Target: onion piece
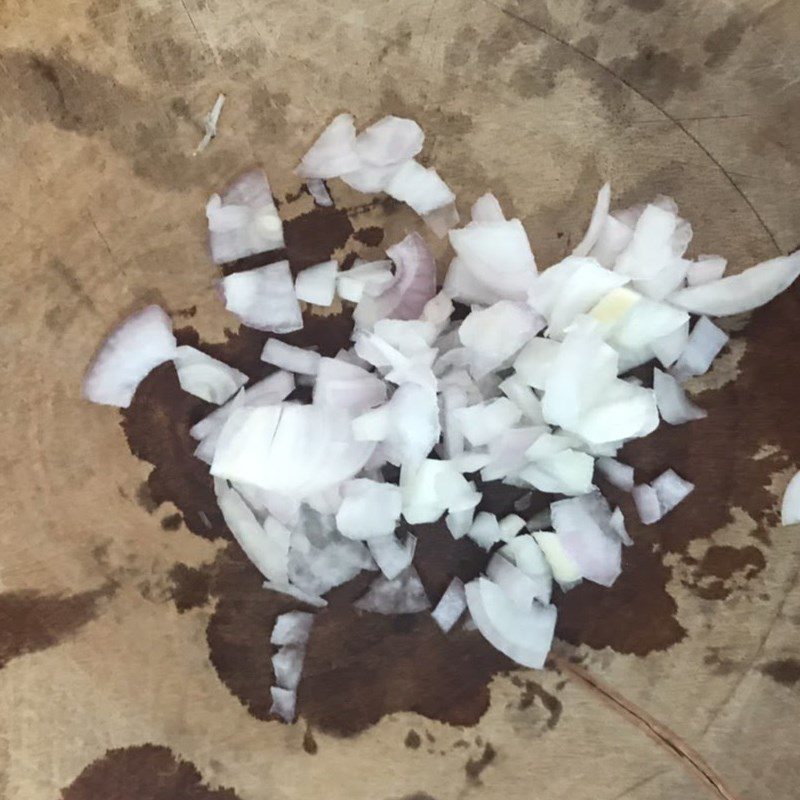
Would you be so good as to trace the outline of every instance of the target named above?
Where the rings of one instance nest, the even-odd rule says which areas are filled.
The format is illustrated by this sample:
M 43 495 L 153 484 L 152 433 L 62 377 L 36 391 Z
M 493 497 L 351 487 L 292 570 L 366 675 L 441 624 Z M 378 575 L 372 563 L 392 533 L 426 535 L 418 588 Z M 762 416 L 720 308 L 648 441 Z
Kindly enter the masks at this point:
M 219 405 L 231 398 L 248 380 L 247 375 L 191 346 L 179 346 L 176 350 L 173 359 L 181 388 L 185 391 L 206 401 Z
M 407 204 L 420 216 L 428 215 L 432 212 L 443 207 L 453 205 L 456 197 L 434 168 L 426 168 L 413 159 L 404 162 L 396 172 L 391 176 L 384 190 L 392 197 Z
M 283 226 L 273 199 L 269 183 L 263 171 L 255 170 L 240 177 L 222 197 L 217 194 L 212 195 L 206 206 L 209 232 L 209 240 L 213 261 L 218 264 L 232 261 L 260 253 L 282 248 L 284 244 Z
M 727 260 L 721 256 L 711 255 L 700 255 L 696 262 L 690 262 L 687 273 L 687 282 L 690 287 L 700 285 L 721 279 L 725 272 L 727 265 Z
M 356 151 L 356 135 L 353 115 L 341 114 L 335 117 L 304 156 L 295 172 L 301 177 L 327 179 L 342 175 L 360 168 L 361 161 Z
M 166 313 L 157 305 L 150 305 L 130 316 L 110 334 L 90 364 L 83 382 L 83 395 L 92 402 L 125 408 L 129 406 L 139 384 L 152 369 L 173 358 L 176 352 L 176 340 L 172 332 L 172 323 Z
M 689 322 L 688 319 L 685 323 L 670 333 L 650 341 L 649 347 L 665 369 L 671 367 L 677 360 L 685 349 L 688 342 L 689 332 Z
M 283 688 L 273 685 L 270 689 L 272 700 L 272 704 L 270 710 L 270 714 L 278 716 L 288 723 L 292 723 L 296 716 L 296 691 Z
M 231 274 L 222 279 L 221 283 L 226 308 L 238 316 L 245 325 L 260 330 L 278 333 L 286 333 L 301 329 L 303 325 L 300 307 L 295 293 L 288 261 L 282 261 L 269 265 L 248 271 Z
M 750 311 L 767 303 L 790 286 L 800 273 L 800 250 L 789 256 L 784 256 L 765 261 L 738 274 L 679 290 L 669 297 L 670 302 L 695 314 L 717 316 L 726 316 Z
M 610 526 L 613 531 L 620 539 L 624 546 L 628 546 L 632 545 L 633 541 L 628 533 L 625 523 L 623 512 L 618 506 L 611 515 L 610 520 Z
M 519 478 L 542 492 L 575 495 L 584 494 L 593 490 L 592 480 L 594 469 L 594 459 L 588 454 L 570 449 L 538 459 L 519 471 Z
M 368 127 L 356 137 L 356 150 L 362 162 L 374 166 L 385 166 L 402 163 L 416 156 L 422 149 L 425 135 L 418 123 L 411 119 L 388 115 Z
M 500 383 L 499 388 L 520 410 L 530 423 L 537 425 L 544 422 L 541 407 L 541 403 L 531 388 L 527 385 L 515 374 L 506 378 Z
M 661 516 L 665 515 L 686 498 L 695 488 L 694 484 L 685 480 L 675 473 L 672 469 L 668 469 L 654 480 L 651 485 L 655 491 L 660 506 Z
M 453 578 L 431 614 L 435 622 L 444 633 L 448 633 L 460 618 L 466 609 L 466 597 L 462 581 L 457 578 Z
M 787 486 L 783 496 L 781 508 L 781 524 L 785 526 L 795 524 L 800 522 L 800 471 L 792 477 Z
M 434 258 L 421 236 L 414 232 L 386 250 L 387 254 L 395 264 L 396 269 L 394 281 L 378 295 L 374 296 L 363 294 L 354 312 L 356 323 L 363 328 L 370 328 L 379 320 L 387 318 L 406 320 L 418 319 L 427 304 L 436 294 L 436 266 Z
M 668 424 L 677 425 L 690 421 L 704 418 L 708 415 L 705 410 L 697 406 L 688 399 L 684 390 L 674 377 L 656 368 L 654 368 L 653 385 L 660 415 Z
M 610 206 L 611 190 L 610 183 L 606 182 L 601 188 L 598 193 L 595 206 L 593 210 L 588 228 L 582 240 L 573 250 L 573 256 L 587 256 L 590 252 L 597 242 L 604 225 L 609 214 Z
M 467 534 L 473 541 L 485 550 L 489 550 L 493 545 L 501 540 L 501 532 L 496 515 L 483 511 L 477 514 Z
M 295 290 L 297 298 L 302 301 L 319 306 L 330 306 L 333 301 L 336 288 L 336 278 L 338 271 L 338 264 L 334 259 L 305 268 L 298 274 L 295 283 Z
M 675 258 L 676 254 L 672 244 L 679 220 L 674 212 L 665 210 L 654 204 L 646 206 L 636 222 L 632 238 L 629 244 L 616 260 L 614 270 L 635 279 L 643 279 L 652 278 Z
M 556 533 L 549 531 L 533 530 L 531 533 L 544 556 L 554 579 L 565 592 L 581 581 L 582 576 L 580 568 L 571 555 L 567 552 L 561 539 Z
M 343 501 L 336 515 L 336 527 L 343 536 L 353 539 L 370 539 L 376 537 L 385 537 L 393 534 L 401 513 L 402 499 L 400 488 L 392 484 L 380 483 L 364 478 L 360 478 L 344 482 L 341 487 Z
M 370 554 L 377 564 L 380 570 L 387 579 L 393 580 L 412 563 L 417 541 L 414 535 L 408 533 L 403 544 L 393 535 L 368 539 L 367 544 Z
M 629 492 L 633 489 L 634 483 L 634 468 L 612 458 L 606 457 L 601 457 L 596 460 L 596 465 L 598 469 L 611 484 L 620 489 Z
M 270 338 L 266 342 L 261 354 L 261 360 L 265 362 L 294 373 L 306 375 L 316 375 L 319 369 L 321 358 L 317 352 L 310 350 L 293 346 L 274 338 Z
M 729 338 L 726 333 L 716 326 L 706 317 L 701 317 L 695 325 L 689 337 L 685 348 L 672 369 L 673 376 L 678 380 L 684 380 L 688 377 L 702 375 L 708 371 L 715 358 L 727 343 Z
M 545 386 L 553 365 L 556 361 L 561 347 L 560 343 L 550 339 L 538 337 L 531 339 L 518 355 L 513 365 L 514 370 L 518 378 L 525 384 L 539 390 L 543 390 Z
M 365 293 L 374 296 L 379 295 L 393 283 L 394 279 L 391 269 L 391 261 L 387 260 L 358 263 L 346 271 L 337 274 L 337 292 L 342 299 L 355 303 L 359 303 Z
M 324 180 L 317 178 L 309 178 L 306 182 L 307 189 L 313 198 L 316 205 L 323 207 L 329 207 L 333 206 L 333 201 L 330 195 Z
M 421 581 L 414 567 L 408 567 L 405 572 L 390 580 L 384 575 L 379 576 L 370 586 L 366 593 L 353 604 L 359 610 L 385 614 L 412 614 L 430 609 L 430 604 Z
M 276 617 L 270 640 L 272 644 L 279 646 L 290 645 L 302 645 L 307 642 L 314 619 L 314 615 L 308 612 L 296 611 L 290 611 Z
M 471 218 L 473 222 L 504 222 L 505 218 L 499 202 L 495 196 L 490 193 L 486 193 L 476 200 L 471 209 Z
M 484 404 L 480 404 L 454 410 L 453 414 L 464 435 L 472 446 L 480 446 L 488 443 L 516 424 L 520 419 L 522 414 L 518 407 L 506 398 L 499 398 Z
M 475 512 L 474 508 L 469 508 L 454 512 L 448 513 L 445 519 L 446 526 L 454 539 L 459 539 L 468 534 L 473 524 Z
M 521 665 L 534 668 L 542 668 L 552 642 L 556 618 L 555 606 L 544 606 L 536 603 L 530 608 L 524 609 L 515 604 L 497 584 L 487 578 L 480 577 L 465 585 L 465 593 L 470 614 L 482 635 L 497 649 Z
M 285 689 L 296 690 L 299 684 L 305 655 L 305 648 L 293 645 L 281 647 L 272 657 L 271 662 L 276 685 Z
M 333 407 L 345 410 L 350 414 L 355 415 L 380 404 L 386 400 L 386 385 L 380 378 L 359 367 L 341 360 L 323 357 L 320 361 L 313 393 L 313 405 Z
M 641 522 L 646 525 L 652 524 L 656 522 L 661 518 L 662 514 L 661 508 L 658 496 L 654 488 L 646 483 L 633 487 L 632 494 Z
M 526 534 L 513 538 L 497 552 L 512 562 L 534 582 L 537 588 L 534 596 L 541 602 L 546 604 L 550 602 L 552 590 L 552 573 L 544 554 L 532 535 Z
M 501 588 L 508 598 L 521 608 L 531 608 L 535 598 L 546 593 L 550 581 L 548 575 L 547 584 L 538 582 L 533 579 L 498 552 L 491 556 L 486 568 L 486 576 Z

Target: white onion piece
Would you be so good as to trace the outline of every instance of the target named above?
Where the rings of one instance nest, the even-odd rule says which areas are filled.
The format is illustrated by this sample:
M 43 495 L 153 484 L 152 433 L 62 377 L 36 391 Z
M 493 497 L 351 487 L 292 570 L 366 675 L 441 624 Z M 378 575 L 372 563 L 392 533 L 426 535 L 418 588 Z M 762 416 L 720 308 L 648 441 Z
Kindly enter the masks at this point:
M 467 534 L 473 541 L 485 550 L 489 550 L 496 543 L 501 540 L 501 532 L 497 518 L 495 515 L 488 512 L 479 512 L 475 517 L 473 522 Z
M 406 320 L 418 319 L 427 304 L 436 294 L 436 266 L 434 258 L 421 236 L 414 232 L 386 250 L 387 254 L 395 264 L 396 271 L 393 282 L 378 295 L 374 296 L 363 294 L 354 312 L 354 318 L 359 327 L 370 328 L 379 320 L 387 318 Z
M 727 334 L 711 322 L 708 317 L 702 316 L 696 323 L 689 337 L 685 348 L 672 369 L 673 376 L 678 380 L 683 380 L 689 377 L 705 374 L 709 369 L 713 361 L 726 344 L 729 338 Z
M 386 166 L 401 163 L 413 158 L 422 150 L 425 136 L 420 126 L 414 120 L 390 115 L 384 117 L 361 132 L 356 138 L 355 149 L 362 162 L 372 166 Z
M 519 471 L 519 477 L 541 492 L 571 495 L 580 495 L 592 491 L 592 480 L 594 469 L 594 459 L 586 453 L 568 449 L 558 453 L 538 459 Z
M 333 206 L 333 201 L 329 193 L 324 180 L 317 178 L 310 178 L 305 182 L 309 192 L 313 198 L 316 205 L 323 207 L 329 207 Z
M 373 166 L 362 163 L 359 168 L 340 175 L 341 180 L 356 191 L 369 194 L 374 194 L 385 191 L 391 179 L 403 164 L 396 164 L 385 166 Z
M 662 513 L 657 493 L 653 487 L 647 484 L 641 484 L 635 486 L 632 491 L 632 495 L 635 503 L 638 514 L 642 523 L 648 525 L 656 522 L 661 518 Z
M 446 526 L 454 539 L 459 539 L 468 534 L 473 524 L 474 514 L 474 508 L 469 508 L 454 512 L 448 513 L 445 519 Z
M 260 330 L 278 333 L 286 333 L 301 329 L 303 325 L 301 310 L 295 293 L 288 261 L 281 261 L 270 265 L 247 271 L 232 274 L 222 279 L 221 285 L 225 300 L 226 308 L 238 316 L 245 325 Z
M 599 232 L 597 240 L 588 254 L 608 269 L 612 269 L 618 257 L 630 244 L 633 234 L 633 227 L 629 225 L 619 217 L 620 212 L 615 212 L 607 215 Z
M 403 544 L 393 535 L 385 537 L 367 539 L 367 546 L 372 557 L 385 577 L 390 580 L 395 578 L 408 567 L 412 562 L 417 540 L 412 534 L 408 534 Z
M 544 322 L 524 303 L 502 300 L 485 309 L 472 311 L 461 323 L 458 333 L 460 340 L 469 352 L 473 375 L 479 378 L 500 367 L 511 358 L 543 327 Z
M 656 368 L 654 369 L 653 386 L 660 415 L 668 424 L 675 425 L 707 417 L 707 412 L 690 401 L 682 387 L 674 377 Z
M 701 255 L 696 262 L 690 263 L 687 272 L 687 282 L 690 287 L 700 285 L 721 279 L 724 275 L 727 265 L 727 260 L 721 256 L 711 255 Z
M 321 356 L 315 351 L 290 345 L 275 338 L 270 338 L 266 342 L 261 354 L 261 360 L 274 365 L 290 372 L 306 375 L 316 375 L 319 369 Z
M 655 491 L 658 499 L 662 517 L 665 515 L 686 498 L 694 489 L 694 484 L 685 480 L 678 475 L 673 470 L 669 469 L 656 478 L 651 485 Z
M 431 614 L 435 622 L 444 633 L 448 633 L 460 618 L 466 609 L 466 597 L 463 583 L 459 578 L 453 578 Z
M 530 608 L 523 609 L 514 603 L 499 586 L 487 578 L 480 577 L 465 585 L 465 593 L 470 614 L 482 635 L 497 649 L 521 665 L 533 668 L 542 668 L 552 643 L 556 617 L 555 606 L 544 606 L 536 603 Z
M 525 573 L 516 567 L 513 563 L 498 552 L 491 557 L 486 567 L 486 576 L 501 588 L 508 598 L 521 608 L 531 608 L 535 597 L 542 593 L 542 587 Z
M 349 114 L 340 114 L 331 122 L 304 156 L 295 173 L 302 177 L 326 179 L 336 177 L 360 168 L 361 161 L 356 151 L 356 134 L 353 116 Z
M 208 221 L 210 247 L 214 263 L 225 263 L 256 254 L 282 248 L 284 244 L 283 226 L 274 202 L 266 175 L 259 169 L 243 175 L 221 198 L 218 194 L 212 195 L 206 206 L 206 214 Z
M 525 453 L 526 458 L 530 461 L 536 461 L 562 452 L 568 449 L 575 444 L 573 437 L 560 433 L 553 434 L 548 432 L 550 428 L 545 428 L 544 432 L 537 436 Z
M 611 527 L 611 513 L 608 505 L 600 493 L 596 492 L 554 503 L 550 507 L 554 530 L 564 550 L 573 560 L 583 577 L 604 586 L 612 586 L 621 571 L 621 541 Z
M 515 474 L 525 466 L 529 458 L 527 454 L 536 441 L 544 435 L 548 429 L 542 426 L 523 428 L 515 428 L 504 431 L 496 438 L 488 443 L 488 460 L 486 466 L 482 467 L 482 480 L 487 481 L 502 479 L 510 475 Z
M 476 506 L 481 497 L 451 462 L 432 459 L 426 459 L 416 467 L 402 466 L 400 483 L 403 499 L 403 517 L 411 524 L 417 524 L 435 522 L 447 511 L 461 511 Z
M 260 524 L 251 510 L 236 490 L 227 485 L 227 481 L 216 479 L 214 485 L 218 504 L 226 524 L 247 557 L 267 579 L 280 584 L 288 582 L 288 565 L 289 531 L 273 519 L 269 524 L 269 528 Z
M 381 294 L 395 280 L 391 270 L 391 261 L 387 260 L 360 263 L 343 272 L 337 273 L 337 292 L 342 299 L 356 303 L 360 301 L 365 292 L 373 296 Z
M 517 357 L 513 365 L 514 370 L 519 379 L 527 385 L 539 390 L 543 390 L 553 365 L 557 359 L 561 345 L 554 340 L 538 337 L 530 340 Z
M 405 572 L 391 580 L 382 574 L 370 586 L 366 593 L 353 604 L 359 610 L 385 614 L 403 614 L 416 613 L 429 609 L 430 604 L 421 581 L 414 567 L 409 567 Z
M 500 535 L 500 539 L 505 542 L 509 542 L 514 538 L 525 528 L 526 524 L 525 520 L 518 515 L 513 513 L 505 516 L 499 521 Z
M 231 398 L 248 380 L 247 375 L 191 346 L 181 346 L 176 349 L 173 358 L 181 388 L 191 394 L 212 403 L 219 405 Z
M 270 689 L 272 700 L 272 704 L 269 713 L 278 716 L 288 723 L 292 723 L 296 716 L 296 691 L 283 688 L 273 685 Z
M 427 215 L 439 208 L 452 205 L 456 197 L 434 168 L 426 168 L 414 160 L 407 160 L 400 167 L 391 177 L 386 185 L 385 190 L 392 197 L 407 204 L 418 214 L 422 216 Z
M 298 274 L 295 283 L 295 291 L 298 299 L 305 302 L 320 306 L 330 306 L 333 301 L 336 288 L 336 278 L 338 271 L 338 264 L 335 260 L 331 260 L 308 267 Z
M 634 468 L 615 459 L 607 457 L 601 457 L 596 460 L 596 465 L 598 469 L 611 484 L 620 489 L 630 492 L 634 485 Z
M 499 388 L 522 412 L 529 422 L 533 424 L 540 424 L 544 422 L 540 401 L 531 388 L 527 385 L 516 375 L 511 375 L 500 383 Z
M 641 294 L 623 286 L 611 291 L 603 298 L 589 311 L 589 315 L 599 324 L 599 329 L 604 335 L 608 335 L 614 328 L 626 318 L 633 307 L 643 299 Z
M 537 585 L 533 596 L 541 602 L 546 604 L 550 602 L 552 590 L 552 573 L 546 558 L 533 536 L 525 534 L 512 539 L 497 552 L 512 562 Z
M 689 323 L 688 319 L 685 323 L 670 333 L 655 339 L 649 342 L 649 347 L 665 369 L 671 367 L 677 360 L 685 349 L 688 341 L 689 333 Z
M 505 218 L 498 200 L 492 193 L 486 193 L 476 200 L 471 209 L 471 218 L 473 222 L 504 222 Z
M 738 274 L 702 284 L 682 289 L 670 296 L 670 302 L 695 314 L 705 314 L 713 316 L 726 316 L 750 311 L 767 303 L 791 285 L 800 273 L 800 251 L 788 256 L 784 256 L 765 261 Z
M 385 537 L 393 534 L 401 513 L 402 499 L 399 487 L 392 484 L 380 483 L 364 478 L 360 478 L 343 483 L 341 489 L 343 497 L 342 503 L 336 515 L 336 527 L 342 535 L 352 539 L 370 539 L 374 537 Z
M 307 642 L 314 619 L 314 615 L 307 612 L 291 611 L 280 615 L 276 618 L 270 639 L 271 643 L 278 646 L 291 645 L 302 645 Z
M 386 384 L 376 376 L 359 367 L 341 360 L 322 357 L 320 361 L 313 393 L 314 405 L 341 408 L 352 414 L 360 413 L 385 401 L 386 397 Z
M 92 402 L 125 408 L 129 406 L 139 384 L 151 370 L 174 357 L 176 350 L 176 340 L 172 332 L 172 323 L 164 311 L 156 305 L 150 305 L 129 317 L 107 338 L 88 369 L 83 384 L 83 395 Z
M 578 256 L 587 256 L 590 252 L 597 242 L 604 225 L 609 214 L 610 206 L 611 190 L 610 183 L 606 182 L 601 188 L 598 193 L 595 206 L 593 210 L 588 228 L 582 240 L 573 250 L 573 255 Z
M 487 305 L 502 299 L 524 301 L 537 276 L 536 264 L 527 235 L 520 221 L 514 220 L 491 222 L 472 222 L 464 228 L 451 230 L 448 236 L 457 256 L 451 264 L 445 279 L 444 289 L 453 299 Z
M 569 553 L 565 550 L 563 542 L 555 532 L 534 530 L 532 534 L 537 544 L 543 553 L 554 579 L 565 592 L 581 581 L 582 574 L 578 565 Z
M 678 224 L 678 216 L 673 212 L 664 210 L 656 205 L 651 204 L 646 206 L 637 220 L 630 243 L 618 257 L 614 268 L 617 272 L 635 279 L 643 279 L 652 278 L 674 259 L 676 254 L 671 243 Z
M 625 523 L 624 516 L 621 508 L 617 507 L 612 513 L 609 521 L 611 530 L 617 535 L 625 546 L 629 546 L 633 544 L 633 541 L 628 533 Z
M 425 322 L 430 323 L 434 328 L 437 334 L 441 334 L 443 329 L 448 322 L 454 310 L 454 306 L 451 298 L 443 291 L 441 291 L 428 301 L 423 309 L 420 319 Z
M 282 646 L 272 657 L 272 667 L 276 686 L 290 690 L 296 690 L 299 684 L 305 655 L 305 647 L 293 646 Z
M 792 477 L 787 486 L 783 496 L 781 510 L 781 524 L 785 526 L 795 524 L 800 522 L 800 471 Z
M 488 403 L 456 409 L 453 414 L 463 433 L 472 446 L 480 446 L 486 444 L 516 424 L 520 419 L 522 414 L 518 407 L 506 398 L 499 398 Z

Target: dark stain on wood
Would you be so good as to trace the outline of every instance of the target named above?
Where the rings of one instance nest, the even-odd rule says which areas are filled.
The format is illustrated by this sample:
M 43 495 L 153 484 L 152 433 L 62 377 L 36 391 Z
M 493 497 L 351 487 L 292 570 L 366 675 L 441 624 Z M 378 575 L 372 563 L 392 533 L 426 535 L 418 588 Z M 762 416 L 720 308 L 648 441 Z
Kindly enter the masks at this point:
M 180 613 L 203 606 L 208 602 L 210 590 L 210 576 L 208 570 L 192 568 L 184 564 L 179 563 L 174 565 L 170 571 L 169 575 L 171 583 L 170 590 L 170 595 L 177 609 Z
M 370 247 L 378 247 L 382 242 L 384 238 L 384 232 L 382 228 L 378 226 L 370 226 L 355 231 L 352 237 L 361 243 Z
M 175 531 L 180 528 L 182 521 L 182 516 L 177 512 L 163 518 L 161 521 L 161 526 L 163 530 L 170 531 Z
M 471 783 L 476 784 L 482 783 L 481 776 L 485 769 L 493 762 L 496 757 L 497 753 L 491 743 L 487 742 L 484 747 L 482 754 L 477 759 L 469 759 L 465 765 L 465 771 L 468 779 Z
M 71 595 L 45 594 L 30 590 L 25 590 L 0 593 L 0 670 L 13 659 L 23 655 L 48 649 L 75 635 L 78 630 L 97 616 L 101 599 L 112 596 L 115 586 L 109 584 L 101 589 Z
M 416 750 L 420 748 L 421 742 L 421 738 L 417 732 L 413 729 L 408 732 L 405 738 L 404 743 L 407 748 Z
M 800 681 L 800 661 L 796 658 L 786 658 L 769 662 L 760 668 L 761 672 L 783 686 L 792 687 Z
M 179 799 L 184 800 L 241 800 L 231 788 L 212 788 L 205 782 L 195 764 L 178 758 L 169 748 L 152 744 L 135 746 L 108 750 L 104 755 L 87 766 L 70 785 L 61 791 L 61 800 L 155 800 Z
M 318 746 L 311 728 L 307 727 L 304 734 L 302 746 L 305 752 L 310 755 L 316 755 L 318 751 Z
M 514 675 L 512 682 L 523 689 L 518 705 L 519 710 L 524 710 L 532 707 L 537 699 L 548 714 L 546 725 L 551 731 L 559 722 L 563 709 L 561 701 L 554 695 L 549 693 L 538 683 L 532 680 L 524 680 Z

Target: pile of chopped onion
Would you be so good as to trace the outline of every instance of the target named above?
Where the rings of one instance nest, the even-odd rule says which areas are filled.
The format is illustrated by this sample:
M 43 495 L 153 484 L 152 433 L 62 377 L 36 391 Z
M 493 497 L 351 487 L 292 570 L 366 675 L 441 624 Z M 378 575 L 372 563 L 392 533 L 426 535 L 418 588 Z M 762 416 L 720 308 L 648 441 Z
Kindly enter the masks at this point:
M 385 192 L 413 208 L 439 236 L 448 233 L 454 254 L 441 290 L 436 289 L 436 264 L 423 236 L 414 232 L 387 248 L 385 261 L 362 262 L 342 272 L 335 260 L 313 265 L 293 279 L 287 260 L 231 275 L 220 281 L 225 304 L 245 325 L 280 335 L 302 328 L 301 302 L 329 307 L 337 296 L 354 307 L 352 345 L 332 358 L 269 337 L 261 357 L 277 371 L 249 386 L 245 374 L 191 347 L 177 347 L 168 315 L 153 305 L 128 318 L 106 341 L 85 377 L 84 394 L 93 401 L 127 408 L 140 381 L 157 365 L 172 360 L 183 389 L 220 407 L 192 428 L 197 457 L 209 465 L 221 511 L 234 538 L 264 578 L 264 587 L 312 607 L 326 606 L 325 594 L 365 570 L 377 573 L 367 592 L 354 605 L 364 613 L 397 614 L 430 613 L 444 635 L 460 624 L 475 627 L 495 648 L 526 667 L 542 668 L 552 642 L 557 611 L 551 600 L 554 581 L 565 592 L 584 580 L 611 587 L 621 571 L 621 546 L 631 544 L 621 509 L 612 509 L 595 484 L 597 475 L 631 496 L 643 524 L 654 524 L 691 493 L 695 485 L 669 469 L 649 484 L 636 482 L 634 468 L 615 458 L 625 442 L 650 434 L 662 420 L 673 426 L 701 419 L 707 414 L 688 398 L 681 383 L 708 370 L 728 338 L 708 317 L 742 313 L 768 302 L 800 274 L 800 254 L 777 258 L 725 278 L 726 261 L 717 256 L 686 257 L 692 231 L 671 199 L 659 196 L 650 204 L 611 212 L 610 186 L 602 186 L 585 236 L 572 254 L 539 274 L 527 233 L 518 219 L 507 219 L 493 194 L 479 197 L 465 226 L 459 228 L 454 195 L 437 173 L 416 161 L 425 137 L 415 121 L 388 116 L 357 134 L 352 116 L 342 113 L 323 132 L 296 169 L 319 205 L 332 203 L 325 181 L 337 177 L 360 192 Z M 283 247 L 282 225 L 265 174 L 252 171 L 206 205 L 212 256 L 219 263 Z M 441 597 L 431 599 L 414 566 L 416 536 L 399 528 L 443 520 L 454 539 L 467 536 L 488 553 L 484 574 L 465 584 L 455 577 Z M 273 712 L 292 721 L 312 613 L 297 611 L 279 616 L 273 631 Z M 502 520 L 481 509 L 483 481 L 500 481 L 528 492 Z M 794 479 L 783 503 L 784 522 L 800 521 L 800 483 Z M 558 496 L 547 513 L 524 519 L 533 490 Z M 631 369 L 653 362 L 651 389 L 629 375 Z M 314 386 L 310 403 L 291 399 L 297 384 Z M 470 305 L 466 317 L 454 319 L 454 301 Z

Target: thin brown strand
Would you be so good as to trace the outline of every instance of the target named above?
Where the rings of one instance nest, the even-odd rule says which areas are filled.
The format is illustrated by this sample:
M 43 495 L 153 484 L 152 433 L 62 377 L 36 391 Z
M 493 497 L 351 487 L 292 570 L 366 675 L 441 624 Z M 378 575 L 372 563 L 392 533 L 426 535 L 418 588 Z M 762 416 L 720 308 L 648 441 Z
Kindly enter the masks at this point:
M 566 674 L 647 734 L 652 739 L 679 760 L 683 767 L 722 800 L 742 800 L 726 784 L 720 775 L 692 748 L 672 730 L 651 716 L 615 690 L 563 656 L 551 655 L 548 660 L 549 665 Z

